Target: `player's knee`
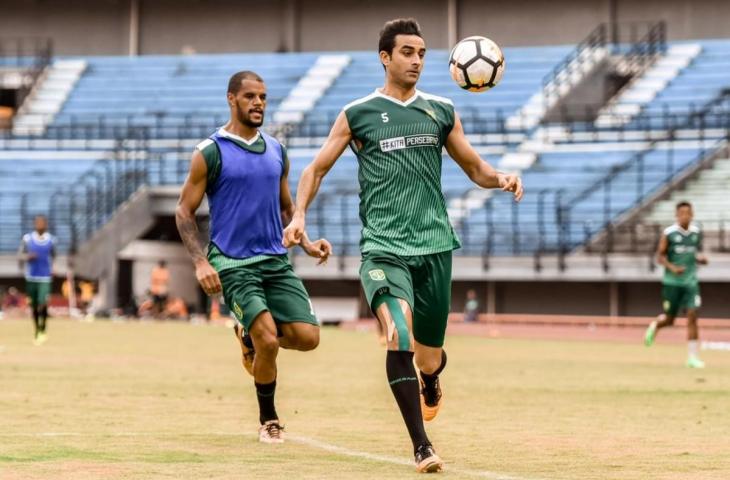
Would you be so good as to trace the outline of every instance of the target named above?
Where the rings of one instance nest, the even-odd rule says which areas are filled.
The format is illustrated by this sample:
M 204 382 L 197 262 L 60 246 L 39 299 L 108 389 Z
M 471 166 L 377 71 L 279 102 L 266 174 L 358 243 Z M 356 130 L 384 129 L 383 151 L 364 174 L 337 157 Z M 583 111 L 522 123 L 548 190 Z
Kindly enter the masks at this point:
M 318 328 L 300 336 L 297 342 L 297 349 L 301 351 L 308 351 L 313 350 L 317 348 L 319 344 L 320 338 Z
M 386 326 L 390 325 L 386 330 L 392 336 L 387 339 L 387 348 L 391 351 L 413 351 L 414 347 L 410 330 L 409 322 L 407 318 L 409 314 L 407 304 L 404 308 L 404 303 L 396 297 L 386 293 L 381 295 L 374 301 L 375 309 L 381 323 Z
M 279 342 L 276 334 L 271 332 L 265 331 L 267 332 L 251 333 L 251 337 L 253 342 L 256 353 L 263 356 L 276 355 L 279 347 Z

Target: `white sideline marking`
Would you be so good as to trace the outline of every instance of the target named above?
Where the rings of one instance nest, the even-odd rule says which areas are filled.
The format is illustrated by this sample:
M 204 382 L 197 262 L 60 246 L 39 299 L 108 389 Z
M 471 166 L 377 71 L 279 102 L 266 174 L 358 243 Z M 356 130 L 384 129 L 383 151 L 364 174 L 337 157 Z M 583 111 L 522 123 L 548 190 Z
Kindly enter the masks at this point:
M 203 437 L 217 436 L 228 437 L 254 436 L 255 434 L 240 432 L 231 433 L 225 432 L 197 433 L 164 433 L 142 432 L 117 432 L 92 434 L 77 432 L 40 432 L 36 433 L 0 433 L 0 438 L 25 437 L 148 437 L 198 436 Z M 414 468 L 414 464 L 412 460 L 350 449 L 310 438 L 296 435 L 286 434 L 285 438 L 289 441 L 340 455 L 393 464 L 407 466 Z M 496 472 L 457 468 L 447 463 L 444 471 L 472 477 L 485 478 L 492 480 L 542 480 L 535 477 L 525 477 L 496 473 Z
M 354 457 L 394 464 L 409 466 L 414 469 L 414 462 L 406 459 L 353 450 L 347 448 L 300 436 L 290 435 L 286 435 L 285 439 L 315 448 L 346 456 Z M 468 469 L 454 468 L 447 463 L 445 467 L 445 471 L 473 477 L 487 478 L 493 480 L 537 480 L 539 479 L 508 475 L 487 471 L 481 471 Z

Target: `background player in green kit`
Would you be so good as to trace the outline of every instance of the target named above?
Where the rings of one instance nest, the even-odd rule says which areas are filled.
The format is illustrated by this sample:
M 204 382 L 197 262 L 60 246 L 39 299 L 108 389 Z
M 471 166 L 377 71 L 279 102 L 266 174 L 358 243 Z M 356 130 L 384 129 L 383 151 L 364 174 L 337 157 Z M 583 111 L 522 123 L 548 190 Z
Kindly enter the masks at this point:
M 653 344 L 657 331 L 662 328 L 673 325 L 678 311 L 685 309 L 687 314 L 688 352 L 687 366 L 691 368 L 703 368 L 705 363 L 698 358 L 698 327 L 697 310 L 702 305 L 697 274 L 697 263 L 708 264 L 707 258 L 701 253 L 702 245 L 702 235 L 698 226 L 691 223 L 693 216 L 692 205 L 687 202 L 679 202 L 676 207 L 677 223 L 665 229 L 659 243 L 657 254 L 658 260 L 665 268 L 662 290 L 662 303 L 664 313 L 659 315 L 658 320 L 651 323 L 645 334 L 645 343 L 648 347 Z
M 446 365 L 446 356 L 442 348 L 450 304 L 452 251 L 461 245 L 450 224 L 441 187 L 442 151 L 444 147 L 474 183 L 485 188 L 500 188 L 513 193 L 518 201 L 524 192 L 518 176 L 499 173 L 482 160 L 466 139 L 461 123 L 450 100 L 418 91 L 416 85 L 423 67 L 426 49 L 418 24 L 413 19 L 398 19 L 386 23 L 380 35 L 379 55 L 386 74 L 383 88 L 345 106 L 335 122 L 327 140 L 313 162 L 303 170 L 298 189 L 294 217 L 285 231 L 285 246 L 297 244 L 304 238 L 305 212 L 315 196 L 323 178 L 348 145 L 356 152 L 359 165 L 361 236 L 361 282 L 370 305 L 387 333 L 386 374 L 413 443 L 416 467 L 419 472 L 441 471 L 443 463 L 436 454 L 425 432 L 423 421 L 433 419 L 440 405 L 441 393 L 438 377 Z
M 319 327 L 311 302 L 302 282 L 294 273 L 282 241 L 283 226 L 290 221 L 294 208 L 288 184 L 289 163 L 284 148 L 276 139 L 258 130 L 263 123 L 266 104 L 266 87 L 261 77 L 250 70 L 233 74 L 229 82 L 227 97 L 231 117 L 226 124 L 197 146 L 191 160 L 190 172 L 183 186 L 176 212 L 176 223 L 182 239 L 194 262 L 196 276 L 202 288 L 209 295 L 223 294 L 226 301 L 247 334 L 244 339 L 237 328 L 236 333 L 244 359 L 244 366 L 253 375 L 259 407 L 259 441 L 266 443 L 283 443 L 282 429 L 274 404 L 277 373 L 276 359 L 280 348 L 308 351 L 316 348 L 319 342 Z M 195 214 L 204 196 L 208 197 L 210 217 L 210 241 L 207 257 L 201 248 Z M 326 262 L 332 247 L 323 239 L 311 243 L 304 234 L 301 246 L 307 254 Z

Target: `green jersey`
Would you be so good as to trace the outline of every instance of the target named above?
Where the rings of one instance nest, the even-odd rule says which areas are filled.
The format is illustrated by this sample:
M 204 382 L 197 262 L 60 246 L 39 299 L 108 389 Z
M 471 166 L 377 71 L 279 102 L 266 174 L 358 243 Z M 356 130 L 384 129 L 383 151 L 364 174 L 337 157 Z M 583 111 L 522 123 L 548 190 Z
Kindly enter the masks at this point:
M 382 251 L 405 256 L 427 255 L 452 250 L 461 246 L 449 221 L 445 201 L 441 187 L 442 149 L 454 124 L 454 108 L 451 100 L 417 91 L 411 98 L 404 102 L 385 95 L 377 91 L 343 107 L 353 137 L 352 148 L 357 155 L 359 167 L 360 203 L 359 212 L 362 223 L 361 252 Z
M 676 224 L 664 229 L 664 235 L 666 236 L 668 245 L 667 250 L 667 260 L 673 264 L 686 268 L 681 274 L 676 274 L 665 268 L 663 280 L 663 285 L 686 286 L 698 285 L 696 255 L 701 250 L 702 242 L 702 237 L 700 229 L 692 223 L 687 230 Z

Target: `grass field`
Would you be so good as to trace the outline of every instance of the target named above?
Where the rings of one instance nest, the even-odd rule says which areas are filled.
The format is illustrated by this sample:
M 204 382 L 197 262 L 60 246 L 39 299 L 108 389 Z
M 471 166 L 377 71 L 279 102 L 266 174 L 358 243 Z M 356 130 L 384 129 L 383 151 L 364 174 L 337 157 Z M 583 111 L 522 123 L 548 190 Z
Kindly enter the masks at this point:
M 222 327 L 173 324 L 95 322 L 91 324 L 51 320 L 49 342 L 41 348 L 31 346 L 31 321 L 0 321 L 0 479 L 106 479 L 349 478 L 394 479 L 414 477 L 408 438 L 384 377 L 384 353 L 371 333 L 324 329 L 320 348 L 312 353 L 281 352 L 277 407 L 290 439 L 277 447 L 256 443 L 257 413 L 252 381 L 240 368 L 237 345 L 230 331 Z M 433 443 L 448 465 L 443 478 L 564 479 L 730 479 L 730 352 L 703 352 L 709 368 L 700 372 L 683 369 L 684 346 L 659 344 L 651 349 L 623 343 L 494 339 L 453 336 L 447 339 L 450 363 L 442 378 L 446 399 L 439 417 L 427 427 Z

